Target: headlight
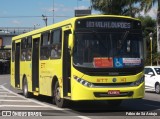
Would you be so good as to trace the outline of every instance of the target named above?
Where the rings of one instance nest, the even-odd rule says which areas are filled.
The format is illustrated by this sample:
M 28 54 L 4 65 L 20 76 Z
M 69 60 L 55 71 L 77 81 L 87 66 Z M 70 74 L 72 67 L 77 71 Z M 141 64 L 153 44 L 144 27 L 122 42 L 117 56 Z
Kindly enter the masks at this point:
M 74 79 L 81 84 L 87 87 L 93 87 L 93 84 L 83 79 L 76 76 L 74 76 Z
M 138 86 L 142 83 L 144 82 L 144 76 L 142 77 L 138 80 L 132 83 L 131 86 Z

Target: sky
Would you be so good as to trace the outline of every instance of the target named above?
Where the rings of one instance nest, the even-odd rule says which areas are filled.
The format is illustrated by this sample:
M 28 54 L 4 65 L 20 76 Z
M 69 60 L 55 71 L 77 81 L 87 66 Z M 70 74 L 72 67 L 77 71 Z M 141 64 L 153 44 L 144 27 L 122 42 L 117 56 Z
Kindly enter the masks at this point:
M 45 23 L 41 16 L 43 15 L 50 16 L 47 21 L 48 25 L 52 24 L 53 22 L 55 23 L 69 18 L 74 17 L 74 10 L 78 8 L 77 7 L 80 9 L 85 9 L 89 8 L 90 4 L 90 0 L 0 0 L 0 27 L 33 27 L 35 24 L 37 27 L 41 27 L 45 26 Z M 26 17 L 19 17 L 17 16 L 28 16 Z M 38 17 L 31 17 L 33 16 L 40 16 Z M 54 15 L 54 21 L 53 18 L 53 13 Z M 54 8 L 54 13 L 53 11 Z
M 90 7 L 90 0 L 0 0 L 1 1 L 0 6 L 0 27 L 44 27 L 45 25 L 45 23 L 42 17 L 41 18 L 42 14 L 48 16 L 48 22 L 47 20 L 48 25 L 50 25 L 54 22 L 55 23 L 69 18 L 74 17 L 74 10 L 78 8 L 79 9 L 86 9 Z M 154 18 L 156 18 L 156 6 L 146 15 L 149 15 Z M 93 14 L 98 13 L 100 12 L 92 11 Z M 143 15 L 144 15 L 144 13 L 140 13 Z M 54 15 L 54 20 L 53 17 L 53 13 Z M 53 11 L 54 9 L 54 13 Z

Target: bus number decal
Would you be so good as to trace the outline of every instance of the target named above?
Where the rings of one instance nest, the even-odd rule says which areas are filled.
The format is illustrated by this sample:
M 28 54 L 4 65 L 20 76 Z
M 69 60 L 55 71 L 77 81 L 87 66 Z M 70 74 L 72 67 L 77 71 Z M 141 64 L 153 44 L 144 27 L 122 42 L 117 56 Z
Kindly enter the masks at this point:
M 126 82 L 126 78 L 122 78 L 121 81 L 122 82 Z
M 41 68 L 45 68 L 45 63 L 41 63 Z
M 106 78 L 98 78 L 97 81 L 98 83 L 102 83 L 105 82 L 105 83 L 109 80 Z

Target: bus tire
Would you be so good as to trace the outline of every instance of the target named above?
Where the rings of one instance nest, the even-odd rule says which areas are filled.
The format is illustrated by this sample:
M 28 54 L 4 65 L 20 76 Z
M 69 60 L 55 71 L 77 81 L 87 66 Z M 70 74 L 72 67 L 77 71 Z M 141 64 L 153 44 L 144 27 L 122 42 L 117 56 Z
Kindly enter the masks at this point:
M 53 104 L 55 102 L 56 105 L 61 108 L 65 107 L 67 104 L 67 100 L 65 100 L 65 99 L 60 97 L 61 93 L 60 95 L 60 87 L 58 81 L 55 83 L 54 89 L 53 93 L 54 91 L 53 98 Z
M 23 84 L 23 93 L 24 97 L 28 98 L 32 95 L 28 92 L 28 84 L 27 79 L 28 78 L 24 77 Z
M 158 82 L 155 86 L 155 92 L 158 94 L 160 94 L 160 84 Z
M 122 102 L 122 100 L 108 100 L 108 105 L 111 106 L 120 106 L 120 105 Z

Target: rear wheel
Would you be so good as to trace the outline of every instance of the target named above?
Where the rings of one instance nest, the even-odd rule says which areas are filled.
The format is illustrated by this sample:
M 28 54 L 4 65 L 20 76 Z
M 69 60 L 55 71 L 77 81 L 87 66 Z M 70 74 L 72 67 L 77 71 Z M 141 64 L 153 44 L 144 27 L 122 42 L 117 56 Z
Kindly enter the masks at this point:
M 27 98 L 29 98 L 31 95 L 32 94 L 28 92 L 28 86 L 27 79 L 28 78 L 24 77 L 23 84 L 23 95 Z
M 156 84 L 155 87 L 155 92 L 158 94 L 160 94 L 160 84 Z
M 60 87 L 58 81 L 55 83 L 55 87 L 53 91 L 54 92 L 53 95 L 53 103 L 55 103 L 58 107 L 62 108 L 66 106 L 67 106 L 67 99 L 66 101 L 63 97 L 62 99 L 61 96 L 59 95 L 61 95 L 60 91 Z
M 120 105 L 122 102 L 122 100 L 108 100 L 108 105 L 113 106 L 120 106 Z

